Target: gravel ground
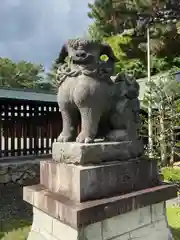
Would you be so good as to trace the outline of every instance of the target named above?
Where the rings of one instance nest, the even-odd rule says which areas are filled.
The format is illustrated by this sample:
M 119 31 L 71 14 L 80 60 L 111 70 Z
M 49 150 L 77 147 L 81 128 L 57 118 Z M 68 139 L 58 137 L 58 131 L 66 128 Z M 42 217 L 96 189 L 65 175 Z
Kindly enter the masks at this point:
M 6 186 L 4 185 L 0 185 L 0 223 L 5 222 L 6 222 L 11 219 L 31 220 L 32 218 L 32 206 L 27 203 L 23 201 L 23 189 L 21 186 L 17 185 Z

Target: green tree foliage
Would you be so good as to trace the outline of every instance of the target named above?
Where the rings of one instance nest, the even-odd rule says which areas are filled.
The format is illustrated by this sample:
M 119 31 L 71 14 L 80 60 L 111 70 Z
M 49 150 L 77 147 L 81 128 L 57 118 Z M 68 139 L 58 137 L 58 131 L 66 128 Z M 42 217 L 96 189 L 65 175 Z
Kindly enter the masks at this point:
M 36 89 L 39 90 L 50 92 L 54 92 L 55 91 L 55 87 L 53 83 L 47 80 L 48 81 L 39 81 L 36 85 Z
M 121 56 L 118 57 L 119 61 L 117 64 L 117 71 L 124 70 L 133 74 L 138 78 L 146 76 L 147 63 L 146 42 L 147 42 L 146 35 L 146 29 L 141 27 L 137 28 L 137 12 L 147 14 L 145 15 L 152 14 L 153 8 L 158 2 L 158 7 L 165 5 L 166 0 L 126 0 L 122 1 L 116 0 L 98 0 L 93 4 L 89 4 L 90 11 L 88 16 L 93 20 L 93 24 L 89 28 L 89 34 L 93 39 L 104 40 L 110 44 L 116 52 L 120 51 Z M 151 47 L 151 74 L 153 75 L 163 71 L 166 71 L 170 69 L 174 66 L 180 68 L 180 48 L 178 47 L 180 44 L 180 22 L 171 22 L 163 25 L 159 23 L 154 24 L 150 29 L 150 33 L 151 39 L 150 43 Z M 130 32 L 126 30 L 130 28 Z
M 179 98 L 176 102 L 177 113 L 178 112 L 179 113 L 179 117 L 177 121 L 177 126 L 180 126 L 180 100 Z
M 47 77 L 48 81 L 52 83 L 54 85 L 56 85 L 56 79 L 55 81 L 56 75 L 56 73 L 58 68 L 58 64 L 56 64 L 56 58 L 55 61 L 53 61 L 52 65 L 49 72 L 47 73 Z
M 127 48 L 129 52 L 130 50 L 131 52 L 132 40 L 131 36 L 124 36 L 120 34 L 118 35 L 113 36 L 105 38 L 104 37 L 104 42 L 108 43 L 112 48 L 117 59 L 118 60 L 116 64 L 116 71 L 117 73 L 123 71 L 131 75 L 131 74 L 135 77 L 137 78 L 146 76 L 146 68 L 142 61 L 137 57 L 139 56 L 134 56 L 134 58 L 129 59 L 128 53 L 123 49 Z
M 98 29 L 95 23 L 91 23 L 93 24 L 89 25 L 88 32 L 87 36 L 89 37 L 89 35 L 92 40 L 100 41 L 100 43 L 103 39 L 103 34 L 101 34 L 101 33 Z
M 167 75 L 163 75 L 156 79 L 147 83 L 147 91 L 144 100 L 144 104 L 148 106 L 149 102 L 150 102 L 153 109 L 152 121 L 153 123 L 153 130 L 154 134 L 153 135 L 154 149 L 156 154 L 159 153 L 161 160 L 162 165 L 165 166 L 171 162 L 173 162 L 176 149 L 175 146 L 176 145 L 175 128 L 179 122 L 179 118 L 180 114 L 179 107 L 180 83 L 177 82 L 175 76 L 175 70 L 171 70 Z
M 145 13 L 145 12 L 149 13 L 152 9 L 152 1 L 150 0 L 98 0 L 93 3 L 88 5 L 90 10 L 89 14 L 88 15 L 94 22 L 96 26 L 96 27 L 103 37 L 105 37 L 118 34 L 123 32 L 125 30 L 123 29 L 135 28 L 136 24 L 137 17 L 137 12 L 141 13 Z M 162 0 L 160 0 L 161 3 Z
M 37 65 L 29 62 L 23 61 L 18 62 L 16 63 L 11 60 L 7 58 L 0 58 L 0 86 L 4 87 L 21 88 L 31 88 L 38 89 L 41 84 L 41 82 L 44 78 L 44 70 L 42 65 Z M 43 88 L 41 85 L 41 89 Z
M 134 41 L 132 37 L 131 36 L 119 34 L 114 36 L 104 38 L 103 41 L 109 44 L 112 48 L 118 60 L 116 64 L 116 72 L 124 71 L 128 73 L 128 74 L 132 74 L 134 77 L 139 78 L 145 77 L 147 75 L 146 58 L 146 51 L 143 50 L 134 45 Z M 168 70 L 172 68 L 173 67 L 180 67 L 178 60 L 178 58 L 173 59 L 169 59 L 168 57 L 161 58 L 163 57 L 158 57 L 153 55 L 152 57 L 151 55 L 151 74 L 154 75 L 160 72 L 163 72 Z

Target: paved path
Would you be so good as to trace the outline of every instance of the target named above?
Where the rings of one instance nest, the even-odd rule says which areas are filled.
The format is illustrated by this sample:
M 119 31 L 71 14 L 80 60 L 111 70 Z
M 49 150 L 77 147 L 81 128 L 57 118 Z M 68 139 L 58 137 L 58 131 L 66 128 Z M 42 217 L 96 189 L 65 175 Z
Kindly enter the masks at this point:
M 166 204 L 167 207 L 175 206 L 179 206 L 180 208 L 180 194 L 178 197 L 167 201 Z

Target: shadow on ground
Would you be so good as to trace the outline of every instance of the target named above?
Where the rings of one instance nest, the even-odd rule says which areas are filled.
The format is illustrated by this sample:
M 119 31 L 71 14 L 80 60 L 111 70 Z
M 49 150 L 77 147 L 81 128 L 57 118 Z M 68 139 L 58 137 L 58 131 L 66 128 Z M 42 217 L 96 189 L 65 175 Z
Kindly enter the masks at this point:
M 180 240 L 180 229 L 171 228 L 173 229 L 171 229 L 174 239 L 175 240 Z
M 4 185 L 0 185 L 0 239 L 3 237 L 6 232 L 10 232 L 17 229 L 25 227 L 30 226 L 32 221 L 32 206 L 27 203 L 23 201 L 23 187 L 18 185 L 7 185 L 9 186 Z

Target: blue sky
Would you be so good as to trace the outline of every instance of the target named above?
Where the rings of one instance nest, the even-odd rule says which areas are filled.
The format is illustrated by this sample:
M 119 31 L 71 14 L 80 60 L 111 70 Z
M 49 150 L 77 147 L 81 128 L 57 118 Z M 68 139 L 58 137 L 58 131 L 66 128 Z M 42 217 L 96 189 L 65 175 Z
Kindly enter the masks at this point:
M 43 64 L 47 69 L 51 64 L 52 60 L 56 57 L 63 43 L 69 38 L 83 35 L 85 32 L 90 21 L 87 15 L 88 8 L 87 6 L 88 2 L 92 2 L 92 0 L 0 0 L 0 57 L 8 57 L 16 61 L 21 59 Z

